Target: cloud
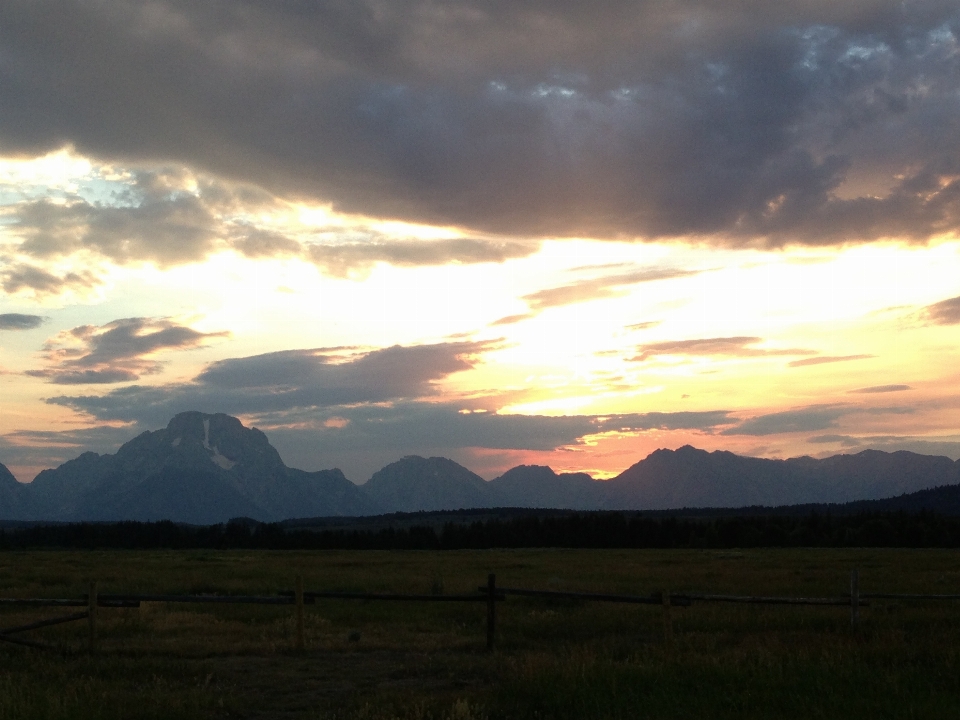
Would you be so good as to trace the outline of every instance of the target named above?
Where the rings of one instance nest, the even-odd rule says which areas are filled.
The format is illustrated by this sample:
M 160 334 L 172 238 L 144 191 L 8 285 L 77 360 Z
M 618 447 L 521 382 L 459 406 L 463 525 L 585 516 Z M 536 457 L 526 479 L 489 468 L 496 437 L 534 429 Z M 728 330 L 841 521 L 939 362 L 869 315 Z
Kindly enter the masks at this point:
M 0 315 L 0 330 L 27 330 L 37 328 L 43 324 L 47 318 L 43 316 L 15 313 L 4 313 Z
M 857 355 L 835 356 L 818 356 L 792 361 L 788 363 L 788 367 L 800 367 L 814 365 L 831 363 L 852 361 L 856 360 L 873 358 L 875 356 L 867 354 L 861 354 Z
M 588 8 L 576 3 L 436 3 L 420 0 L 296 4 L 245 0 L 228 3 L 13 0 L 0 6 L 0 45 L 5 49 L 0 85 L 0 145 L 12 153 L 38 153 L 70 142 L 86 154 L 128 162 L 171 162 L 268 187 L 275 194 L 327 199 L 342 211 L 530 236 L 693 237 L 762 245 L 848 243 L 893 236 L 919 241 L 957 230 L 960 214 L 958 138 L 957 5 L 943 0 L 768 3 L 729 1 L 687 4 L 610 2 Z
M 547 308 L 579 303 L 592 300 L 617 297 L 625 293 L 624 288 L 630 285 L 694 275 L 699 272 L 667 268 L 646 268 L 629 272 L 612 274 L 542 290 L 523 296 L 523 298 L 533 310 L 539 311 Z
M 44 368 L 27 371 L 28 375 L 44 378 L 55 384 L 107 384 L 137 380 L 143 375 L 160 373 L 164 364 L 154 358 L 159 352 L 200 347 L 211 339 L 229 336 L 229 332 L 203 333 L 178 324 L 168 319 L 128 318 L 113 321 L 102 326 L 84 325 L 60 333 L 46 342 L 43 348 Z
M 914 409 L 909 407 L 864 407 L 841 404 L 832 405 L 815 405 L 802 408 L 762 415 L 744 420 L 738 425 L 721 431 L 720 435 L 737 435 L 764 436 L 784 433 L 811 432 L 836 428 L 843 417 L 856 414 L 877 415 L 893 414 L 902 415 L 914 413 Z M 840 435 L 824 435 L 820 438 L 826 437 L 840 438 Z
M 501 263 L 508 259 L 529 256 L 537 251 L 540 243 L 502 242 L 468 238 L 451 238 L 438 240 L 397 240 L 385 239 L 368 242 L 352 242 L 333 244 L 311 244 L 306 252 L 309 259 L 331 275 L 345 277 L 356 271 L 364 271 L 380 261 L 398 266 L 433 266 L 451 264 Z
M 812 350 L 798 349 L 767 349 L 751 347 L 764 341 L 761 337 L 735 336 L 658 342 L 639 346 L 640 354 L 630 359 L 636 361 L 645 361 L 655 357 L 667 355 L 684 356 L 717 356 L 750 357 L 814 354 Z
M 829 444 L 838 443 L 845 448 L 872 449 L 887 452 L 906 451 L 926 455 L 936 455 L 945 456 L 955 460 L 960 459 L 960 439 L 955 437 L 873 436 L 856 437 L 847 435 L 823 435 L 809 438 L 807 442 L 821 444 Z
M 18 468 L 17 476 L 20 481 L 32 480 L 32 475 L 44 468 L 53 467 L 76 457 L 83 452 L 113 453 L 124 442 L 132 437 L 131 429 L 127 427 L 96 426 L 92 427 L 57 431 L 41 431 L 21 430 L 0 435 L 0 461 L 9 468 Z
M 148 261 L 163 267 L 202 260 L 212 252 L 233 243 L 248 254 L 267 249 L 268 244 L 263 232 L 239 222 L 241 217 L 266 208 L 275 208 L 279 202 L 263 191 L 197 176 L 183 167 L 166 167 L 155 170 L 138 170 L 121 182 L 115 181 L 119 188 L 108 202 L 93 202 L 75 195 L 55 201 L 47 198 L 25 201 L 7 208 L 11 234 L 21 239 L 16 251 L 35 259 L 51 259 L 87 252 L 119 264 Z M 292 249 L 289 241 L 285 244 L 275 236 L 269 249 L 275 254 Z
M 913 388 L 909 385 L 897 384 L 887 385 L 866 387 L 848 391 L 850 393 L 870 394 L 896 392 L 910 390 Z
M 284 351 L 212 362 L 190 383 L 155 386 L 134 386 L 118 389 L 101 396 L 64 396 L 47 399 L 49 403 L 65 406 L 103 420 L 164 424 L 176 413 L 189 410 L 245 415 L 298 409 L 385 402 L 436 395 L 435 383 L 454 373 L 471 369 L 481 354 L 495 347 L 493 343 L 464 341 L 414 346 L 396 346 L 360 353 L 346 348 L 326 348 Z
M 26 290 L 38 296 L 47 295 L 58 295 L 68 290 L 88 290 L 96 286 L 99 282 L 95 275 L 87 271 L 75 272 L 70 272 L 60 275 L 55 274 L 30 264 L 20 263 L 8 266 L 0 272 L 0 286 L 6 292 L 12 294 Z
M 661 321 L 645 321 L 626 326 L 625 329 L 635 331 L 648 329 L 657 325 L 661 324 Z
M 518 323 L 524 320 L 532 318 L 537 315 L 534 313 L 522 313 L 520 314 L 516 314 L 503 317 L 491 323 L 490 326 L 500 326 Z
M 807 443 L 818 444 L 839 444 L 844 447 L 856 447 L 862 444 L 861 440 L 852 436 L 835 434 L 823 434 L 825 435 L 814 436 L 807 439 Z
M 960 295 L 928 306 L 923 309 L 920 316 L 928 323 L 938 325 L 951 325 L 960 324 Z
M 763 436 L 786 433 L 818 431 L 837 427 L 838 420 L 852 411 L 848 406 L 829 406 L 819 405 L 800 409 L 767 414 L 745 420 L 740 425 L 722 431 L 721 435 L 740 435 Z

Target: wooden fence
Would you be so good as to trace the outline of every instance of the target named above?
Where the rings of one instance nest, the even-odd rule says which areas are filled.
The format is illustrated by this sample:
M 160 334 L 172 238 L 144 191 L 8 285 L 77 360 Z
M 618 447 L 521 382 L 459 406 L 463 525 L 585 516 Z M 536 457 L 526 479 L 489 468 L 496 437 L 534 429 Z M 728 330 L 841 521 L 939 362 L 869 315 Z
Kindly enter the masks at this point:
M 727 603 L 780 605 L 849 606 L 851 615 L 851 624 L 855 627 L 859 621 L 859 608 L 869 606 L 870 599 L 896 599 L 912 601 L 960 601 L 960 594 L 859 593 L 859 573 L 855 569 L 851 573 L 849 594 L 830 597 L 743 596 L 718 594 L 676 593 L 665 590 L 645 595 L 634 595 L 546 590 L 497 586 L 495 574 L 490 574 L 486 585 L 478 587 L 476 593 L 454 595 L 344 592 L 336 591 L 304 591 L 302 576 L 297 576 L 295 589 L 268 596 L 146 594 L 99 594 L 96 581 L 90 583 L 88 594 L 81 598 L 0 598 L 0 608 L 11 606 L 46 607 L 86 607 L 85 611 L 8 628 L 0 629 L 0 641 L 41 649 L 55 649 L 52 645 L 16 636 L 21 633 L 54 625 L 83 620 L 88 620 L 90 653 L 97 651 L 97 619 L 99 608 L 137 608 L 143 602 L 221 604 L 294 605 L 296 622 L 295 645 L 298 650 L 304 650 L 304 605 L 316 603 L 317 599 L 404 602 L 481 602 L 487 605 L 486 641 L 487 650 L 494 650 L 496 622 L 496 603 L 504 601 L 509 596 L 532 597 L 632 604 L 657 605 L 663 607 L 665 637 L 669 640 L 672 635 L 671 607 L 688 607 L 695 603 Z

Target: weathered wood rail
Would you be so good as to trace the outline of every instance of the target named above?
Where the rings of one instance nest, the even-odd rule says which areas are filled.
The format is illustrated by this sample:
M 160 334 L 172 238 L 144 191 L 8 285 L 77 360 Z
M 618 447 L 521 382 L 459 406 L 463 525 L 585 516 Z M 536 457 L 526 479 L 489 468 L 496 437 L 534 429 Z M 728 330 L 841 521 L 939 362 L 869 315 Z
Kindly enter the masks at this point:
M 496 586 L 496 574 L 490 574 L 486 585 L 479 586 L 476 593 L 447 595 L 441 594 L 371 593 L 342 591 L 304 591 L 302 576 L 297 576 L 295 590 L 266 595 L 170 594 L 159 593 L 98 594 L 96 582 L 91 582 L 89 594 L 76 598 L 0 598 L 0 607 L 87 607 L 86 611 L 0 629 L 0 641 L 41 649 L 57 649 L 52 645 L 16 636 L 24 632 L 86 619 L 89 625 L 89 650 L 94 653 L 97 648 L 97 617 L 99 608 L 137 608 L 144 602 L 164 603 L 294 605 L 296 614 L 296 649 L 304 650 L 304 605 L 316 605 L 318 600 L 409 602 L 481 602 L 487 605 L 486 641 L 488 650 L 494 649 L 496 630 L 496 603 L 504 601 L 510 596 L 662 606 L 664 613 L 664 634 L 668 643 L 672 635 L 671 607 L 687 607 L 699 603 L 723 603 L 804 606 L 850 606 L 852 625 L 857 626 L 860 607 L 869 607 L 869 600 L 940 601 L 959 601 L 960 594 L 859 593 L 859 572 L 855 570 L 851 573 L 849 594 L 829 597 L 803 597 L 717 594 L 659 591 L 644 595 L 549 590 Z

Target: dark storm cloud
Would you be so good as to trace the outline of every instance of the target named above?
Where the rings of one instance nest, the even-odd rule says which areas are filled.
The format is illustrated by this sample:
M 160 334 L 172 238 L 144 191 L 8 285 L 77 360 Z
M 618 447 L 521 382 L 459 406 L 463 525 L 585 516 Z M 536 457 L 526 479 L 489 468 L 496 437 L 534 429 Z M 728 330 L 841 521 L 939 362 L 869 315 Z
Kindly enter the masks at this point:
M 61 333 L 47 341 L 43 349 L 44 368 L 28 371 L 27 375 L 44 378 L 55 384 L 104 384 L 134 381 L 142 376 L 160 372 L 164 365 L 153 356 L 160 351 L 195 348 L 200 346 L 210 339 L 229 336 L 228 332 L 202 333 L 166 319 L 140 318 L 118 319 L 103 326 L 84 325 Z
M 50 398 L 47 402 L 69 407 L 102 420 L 120 420 L 151 425 L 164 424 L 176 413 L 188 410 L 244 415 L 306 408 L 382 402 L 435 395 L 433 384 L 451 374 L 474 367 L 476 357 L 494 346 L 483 342 L 452 342 L 408 347 L 395 346 L 363 353 L 349 353 L 341 349 L 317 349 L 284 351 L 211 363 L 190 383 L 150 387 L 136 386 L 118 389 L 102 396 L 63 397 Z
M 960 324 L 960 295 L 925 307 L 921 313 L 921 315 L 926 322 L 938 325 L 951 325 Z
M 152 3 L 10 0 L 0 5 L 0 142 L 7 152 L 39 152 L 71 142 L 82 152 L 125 162 L 165 160 L 260 184 L 275 191 L 330 200 L 343 210 L 508 233 L 626 237 L 714 236 L 733 242 L 840 244 L 898 235 L 920 241 L 960 226 L 960 54 L 956 53 L 960 11 L 954 1 L 830 0 L 606 3 L 368 1 L 295 3 L 156 0 Z
M 15 313 L 4 313 L 0 315 L 0 330 L 26 330 L 38 328 L 46 319 L 45 317 L 36 315 Z
M 640 354 L 632 358 L 633 361 L 645 361 L 655 357 L 667 355 L 686 356 L 715 356 L 748 357 L 795 355 L 814 354 L 813 350 L 797 349 L 766 349 L 751 347 L 763 342 L 763 338 L 743 336 L 707 338 L 661 342 L 642 345 L 638 348 Z

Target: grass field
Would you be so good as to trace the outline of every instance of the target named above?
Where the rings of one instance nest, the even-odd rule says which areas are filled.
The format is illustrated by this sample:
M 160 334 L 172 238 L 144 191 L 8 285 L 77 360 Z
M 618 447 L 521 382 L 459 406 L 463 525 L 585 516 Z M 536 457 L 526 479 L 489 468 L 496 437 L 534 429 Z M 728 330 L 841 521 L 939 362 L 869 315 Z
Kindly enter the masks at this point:
M 666 641 L 662 608 L 512 597 L 498 605 L 497 651 L 485 652 L 485 606 L 481 603 L 400 603 L 323 600 L 306 608 L 306 653 L 294 651 L 295 615 L 292 606 L 171 605 L 146 603 L 140 608 L 99 610 L 100 653 L 92 657 L 85 652 L 85 622 L 46 628 L 23 635 L 63 647 L 63 652 L 46 652 L 0 643 L 0 718 L 371 718 L 803 718 L 955 718 L 960 716 L 960 603 L 872 602 L 853 631 L 848 608 L 696 605 L 672 610 L 673 640 Z M 0 554 L 0 597 L 77 597 L 96 579 L 101 593 L 137 592 L 270 594 L 293 589 L 295 575 L 303 574 L 307 590 L 424 593 L 473 593 L 492 571 L 502 586 L 644 594 L 657 590 L 770 595 L 841 595 L 849 591 L 849 570 L 859 567 L 861 592 L 960 593 L 960 552 L 941 550 L 812 550 L 684 551 L 511 550 L 427 552 L 252 552 L 236 551 L 78 552 L 8 552 Z M 6 627 L 67 613 L 63 609 L 0 609 L 0 626 Z

